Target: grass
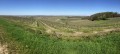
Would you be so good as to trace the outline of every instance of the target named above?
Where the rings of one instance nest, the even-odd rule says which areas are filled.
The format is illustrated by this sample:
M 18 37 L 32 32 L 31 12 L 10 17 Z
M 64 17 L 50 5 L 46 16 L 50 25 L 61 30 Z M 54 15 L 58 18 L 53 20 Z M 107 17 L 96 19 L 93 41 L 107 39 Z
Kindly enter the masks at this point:
M 57 19 L 56 20 L 55 19 L 54 20 L 50 20 L 50 19 L 48 20 L 47 19 L 39 19 L 42 20 L 46 24 L 54 28 L 59 29 L 60 31 L 64 31 L 65 32 L 66 31 L 67 32 L 67 30 L 66 29 L 72 29 L 73 31 L 84 32 L 86 33 L 86 32 L 88 33 L 92 31 L 100 31 L 104 29 L 109 29 L 109 28 L 119 28 L 120 27 L 120 18 L 119 17 L 118 18 L 113 18 L 113 19 L 112 18 L 109 18 L 109 20 L 89 21 L 89 20 L 74 19 L 74 20 L 71 20 L 71 19 L 65 19 L 65 20 L 61 20 L 61 22 L 58 21 L 58 22 L 56 22 Z M 61 23 L 62 22 L 62 23 Z
M 8 43 L 10 53 L 13 54 L 17 54 L 15 53 L 22 54 L 120 54 L 120 34 L 119 30 L 118 32 L 112 32 L 106 35 L 102 36 L 99 35 L 97 36 L 84 37 L 80 39 L 76 40 L 65 39 L 67 40 L 53 38 L 49 38 L 49 35 L 45 34 L 40 34 L 32 32 L 30 32 L 27 30 L 26 30 L 24 26 L 16 26 L 16 23 L 13 23 L 5 19 L 1 18 L 0 19 L 0 25 L 3 29 L 5 33 L 5 36 L 2 37 L 6 38 L 4 40 L 0 39 L 3 43 L 4 41 Z

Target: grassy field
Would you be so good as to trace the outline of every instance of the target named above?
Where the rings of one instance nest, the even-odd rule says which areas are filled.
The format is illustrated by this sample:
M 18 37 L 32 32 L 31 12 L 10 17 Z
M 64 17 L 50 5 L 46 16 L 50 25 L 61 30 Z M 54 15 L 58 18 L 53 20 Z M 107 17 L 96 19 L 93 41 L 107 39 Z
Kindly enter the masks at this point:
M 59 18 L 55 17 L 53 21 L 53 18 L 49 19 L 49 18 L 29 18 L 22 18 L 10 17 L 12 18 L 6 17 L 0 17 L 0 41 L 2 45 L 7 45 L 8 53 L 11 54 L 120 54 L 120 18 L 111 18 L 108 20 L 93 21 L 83 20 L 77 18 L 73 19 L 69 19 L 65 17 L 61 18 Z

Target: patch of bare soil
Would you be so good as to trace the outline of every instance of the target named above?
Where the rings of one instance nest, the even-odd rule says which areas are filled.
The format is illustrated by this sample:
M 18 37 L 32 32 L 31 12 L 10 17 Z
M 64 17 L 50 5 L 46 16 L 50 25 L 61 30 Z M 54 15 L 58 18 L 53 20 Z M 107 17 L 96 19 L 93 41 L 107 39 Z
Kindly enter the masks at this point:
M 104 33 L 108 33 L 112 31 L 120 31 L 120 28 L 113 28 L 109 29 L 103 29 L 103 31 L 93 31 L 93 34 Z
M 8 48 L 7 44 L 1 44 L 1 41 L 0 44 L 0 54 L 8 54 Z M 3 41 L 5 39 L 1 36 L 4 36 L 4 33 L 2 29 L 4 29 L 0 27 L 0 37 Z
M 8 47 L 5 43 L 5 45 L 0 44 L 0 54 L 8 54 Z
M 82 32 L 77 32 L 73 33 L 74 36 L 78 36 L 84 33 Z
M 118 29 L 113 28 L 111 29 L 104 29 L 103 32 L 108 32 L 113 31 Z

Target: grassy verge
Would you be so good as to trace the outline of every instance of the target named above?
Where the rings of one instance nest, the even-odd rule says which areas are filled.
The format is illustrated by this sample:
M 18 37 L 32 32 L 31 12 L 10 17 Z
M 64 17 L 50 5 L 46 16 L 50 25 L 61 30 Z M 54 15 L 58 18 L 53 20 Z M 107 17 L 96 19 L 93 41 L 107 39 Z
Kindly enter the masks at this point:
M 4 28 L 5 33 L 6 31 L 4 38 L 6 39 L 2 40 L 1 38 L 1 41 L 5 42 L 4 41 L 8 43 L 10 53 L 13 54 L 19 53 L 20 54 L 120 54 L 120 32 L 113 32 L 105 36 L 97 37 L 99 36 L 91 37 L 86 37 L 82 39 L 84 40 L 65 40 L 55 39 L 51 39 L 47 36 L 49 35 L 43 34 L 36 34 L 28 31 L 23 28 L 25 27 L 16 26 L 16 24 L 14 23 L 10 23 L 10 22 L 5 20 L 5 19 L 0 18 L 0 24 L 2 28 Z

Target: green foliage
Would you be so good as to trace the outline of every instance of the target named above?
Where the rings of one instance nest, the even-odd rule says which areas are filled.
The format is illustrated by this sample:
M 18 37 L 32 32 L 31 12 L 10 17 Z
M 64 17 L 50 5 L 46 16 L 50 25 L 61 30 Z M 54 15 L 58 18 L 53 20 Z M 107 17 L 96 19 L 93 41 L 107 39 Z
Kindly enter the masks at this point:
M 97 13 L 90 16 L 90 20 L 94 21 L 95 20 L 106 20 L 108 18 L 116 17 L 120 17 L 118 13 L 116 12 L 100 12 L 102 13 Z

